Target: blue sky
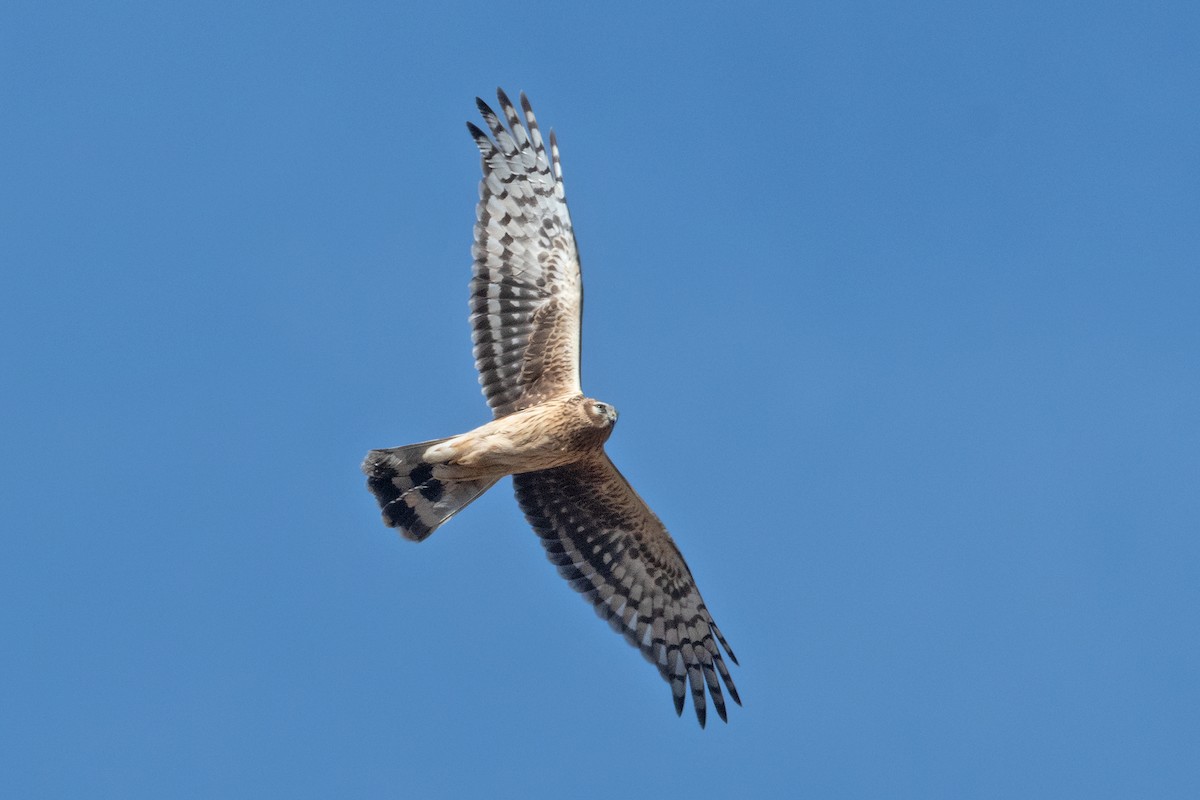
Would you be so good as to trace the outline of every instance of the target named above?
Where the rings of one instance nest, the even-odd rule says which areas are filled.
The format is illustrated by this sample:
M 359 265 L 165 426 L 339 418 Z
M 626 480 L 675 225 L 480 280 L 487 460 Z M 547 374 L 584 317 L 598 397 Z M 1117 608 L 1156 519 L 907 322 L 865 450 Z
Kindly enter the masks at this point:
M 11 797 L 640 797 L 1195 797 L 1200 790 L 1200 369 L 1200 149 L 1197 145 L 1200 13 L 1186 3 L 701 3 L 649 10 L 630 4 L 202 4 L 10 3 L 0 17 L 0 350 L 5 537 L 0 579 L 7 656 L 0 665 L 0 780 Z M 622 411 L 610 454 L 672 530 L 741 663 L 734 674 L 746 706 L 704 730 L 674 715 L 667 685 L 556 576 L 503 483 L 419 547 L 383 527 L 357 467 L 366 450 L 462 432 L 488 418 L 472 369 L 466 297 L 479 158 L 463 124 L 497 85 L 528 92 L 543 124 L 557 128 L 587 287 L 584 388 Z

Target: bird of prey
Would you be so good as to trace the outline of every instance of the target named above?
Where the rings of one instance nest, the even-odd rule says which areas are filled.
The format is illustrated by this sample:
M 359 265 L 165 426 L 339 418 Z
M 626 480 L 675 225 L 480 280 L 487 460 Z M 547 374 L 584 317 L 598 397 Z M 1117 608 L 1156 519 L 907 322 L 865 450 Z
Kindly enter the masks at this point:
M 402 447 L 370 451 L 362 466 L 386 524 L 414 542 L 423 540 L 504 476 L 512 475 L 518 503 L 562 576 L 593 605 L 598 614 L 643 653 L 670 685 L 677 714 L 681 714 L 689 688 L 700 725 L 706 724 L 706 689 L 721 720 L 727 719 L 723 689 L 737 704 L 741 703 L 717 642 L 736 665 L 736 658 L 710 615 L 681 554 L 665 527 L 612 463 L 603 448 L 618 417 L 614 407 L 582 394 L 579 371 L 582 292 L 579 258 L 564 191 L 559 152 L 553 130 L 549 135 L 549 153 L 527 98 L 520 94 L 522 116 L 502 90 L 497 91 L 503 120 L 480 98 L 476 102 L 490 135 L 468 121 L 468 128 L 483 157 L 474 238 L 470 306 L 476 368 L 494 420 L 464 434 Z

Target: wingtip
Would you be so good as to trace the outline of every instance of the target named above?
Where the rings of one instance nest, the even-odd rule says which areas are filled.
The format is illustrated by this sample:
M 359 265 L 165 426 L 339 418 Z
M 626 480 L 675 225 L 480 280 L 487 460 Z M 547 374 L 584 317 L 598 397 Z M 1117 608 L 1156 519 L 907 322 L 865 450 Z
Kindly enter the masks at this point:
M 519 101 L 522 108 L 527 116 L 534 116 L 532 106 L 525 92 L 521 91 L 519 94 Z
M 479 149 L 484 156 L 488 155 L 495 149 L 493 143 L 486 133 L 471 121 L 467 121 L 466 125 L 471 136 Z

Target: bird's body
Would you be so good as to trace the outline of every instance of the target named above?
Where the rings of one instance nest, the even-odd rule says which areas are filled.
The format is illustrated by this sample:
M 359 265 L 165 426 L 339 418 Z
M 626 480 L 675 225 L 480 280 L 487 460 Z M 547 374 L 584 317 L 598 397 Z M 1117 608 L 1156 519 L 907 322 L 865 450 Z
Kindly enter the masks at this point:
M 484 159 L 475 237 L 471 300 L 474 353 L 484 393 L 495 419 L 469 432 L 444 439 L 370 452 L 362 465 L 386 523 L 419 542 L 503 477 L 512 475 L 519 504 L 562 575 L 592 602 L 598 613 L 651 661 L 671 686 L 677 712 L 681 712 L 688 685 L 701 726 L 705 720 L 705 686 L 722 720 L 727 716 L 721 682 L 732 699 L 741 703 L 716 642 L 737 663 L 702 601 L 687 566 L 665 527 L 617 470 L 603 450 L 618 416 L 611 406 L 584 396 L 578 382 L 582 293 L 578 255 L 564 193 L 558 149 L 551 132 L 549 157 L 530 105 L 521 95 L 525 123 L 502 90 L 498 95 L 508 126 L 481 100 L 477 104 L 492 136 L 467 123 Z
M 616 416 L 611 407 L 578 395 L 546 401 L 485 424 L 468 433 L 451 438 L 429 448 L 423 457 L 434 465 L 433 477 L 452 479 L 497 478 L 512 474 L 536 471 L 571 464 L 602 448 L 612 431 Z

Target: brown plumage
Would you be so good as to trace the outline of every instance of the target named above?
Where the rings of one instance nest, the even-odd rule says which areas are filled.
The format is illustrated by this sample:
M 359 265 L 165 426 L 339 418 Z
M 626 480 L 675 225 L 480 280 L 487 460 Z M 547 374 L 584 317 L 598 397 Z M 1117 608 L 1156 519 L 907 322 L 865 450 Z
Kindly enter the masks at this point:
M 484 394 L 494 414 L 494 420 L 460 436 L 370 452 L 362 466 L 388 525 L 419 542 L 507 474 L 513 476 L 518 502 L 560 573 L 595 606 L 596 611 L 651 661 L 670 684 L 677 713 L 681 713 L 689 688 L 701 727 L 706 721 L 706 689 L 720 718 L 726 719 L 725 693 L 741 704 L 721 651 L 737 662 L 706 608 L 683 557 L 661 522 L 613 465 L 602 449 L 618 417 L 613 407 L 582 395 L 579 368 L 582 291 L 578 253 L 564 193 L 558 147 L 551 132 L 549 156 L 528 100 L 521 94 L 522 117 L 502 90 L 497 93 L 506 123 L 482 100 L 476 101 L 491 135 L 467 123 L 483 158 L 475 237 L 471 303 L 474 354 Z

